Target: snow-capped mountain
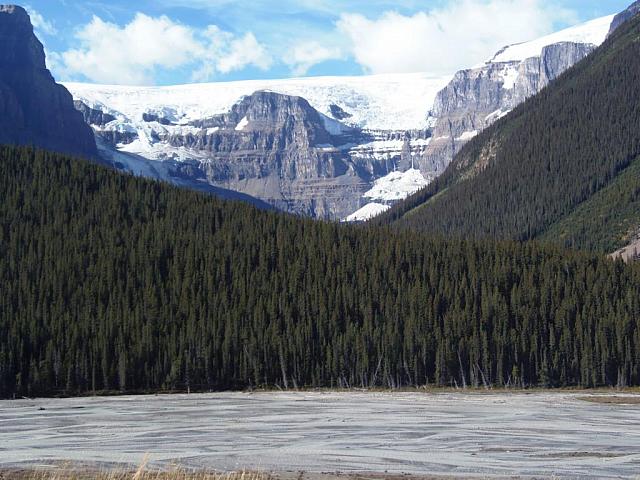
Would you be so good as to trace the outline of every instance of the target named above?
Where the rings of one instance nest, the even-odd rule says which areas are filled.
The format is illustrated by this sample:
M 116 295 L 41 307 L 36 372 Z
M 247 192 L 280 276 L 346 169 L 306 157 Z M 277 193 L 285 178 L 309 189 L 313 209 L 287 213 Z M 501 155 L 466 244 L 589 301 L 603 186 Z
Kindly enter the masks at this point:
M 69 83 L 65 84 L 73 94 L 78 108 L 95 130 L 103 155 L 122 168 L 133 172 L 184 184 L 187 179 L 245 193 L 259 198 L 287 211 L 319 217 L 342 219 L 367 202 L 363 196 L 381 176 L 410 168 L 414 157 L 423 153 L 429 141 L 428 107 L 450 78 L 433 78 L 424 74 L 408 74 L 355 77 L 329 77 L 266 81 L 251 81 L 160 87 L 125 87 Z M 248 101 L 252 106 L 248 114 L 237 118 L 232 114 Z M 249 158 L 255 163 L 250 169 L 247 163 Z
M 522 62 L 529 58 L 540 56 L 543 48 L 550 45 L 568 42 L 571 43 L 582 44 L 599 45 L 603 43 L 606 38 L 615 15 L 611 15 L 595 19 L 531 41 L 507 46 L 501 50 L 490 60 L 486 63 L 502 63 L 515 61 Z
M 430 114 L 437 119 L 433 132 L 433 139 L 424 156 L 418 159 L 421 171 L 431 171 L 441 174 L 463 145 L 485 128 L 504 116 L 529 97 L 534 95 L 565 71 L 590 53 L 606 40 L 614 16 L 607 16 L 531 41 L 504 47 L 483 65 L 456 73 L 450 83 L 437 95 Z
M 183 124 L 227 112 L 243 97 L 258 91 L 268 91 L 305 98 L 316 110 L 347 125 L 370 130 L 409 130 L 426 128 L 428 121 L 426 106 L 432 105 L 437 94 L 450 80 L 452 76 L 436 77 L 425 74 L 398 74 L 354 77 L 315 77 L 278 80 L 259 80 L 196 84 L 162 87 L 144 87 L 112 86 L 76 83 L 64 83 L 77 99 L 90 106 L 112 114 L 123 124 L 138 125 L 142 120 L 144 114 L 155 114 L 177 123 Z
M 445 77 L 416 74 L 351 77 L 332 77 L 217 83 L 164 87 L 128 87 L 66 83 L 79 108 L 97 135 L 103 155 L 126 170 L 183 184 L 210 185 L 248 194 L 290 212 L 331 219 L 362 219 L 423 187 L 445 169 L 461 146 L 596 48 L 606 38 L 614 16 L 605 17 L 528 42 L 504 47 L 483 65 Z

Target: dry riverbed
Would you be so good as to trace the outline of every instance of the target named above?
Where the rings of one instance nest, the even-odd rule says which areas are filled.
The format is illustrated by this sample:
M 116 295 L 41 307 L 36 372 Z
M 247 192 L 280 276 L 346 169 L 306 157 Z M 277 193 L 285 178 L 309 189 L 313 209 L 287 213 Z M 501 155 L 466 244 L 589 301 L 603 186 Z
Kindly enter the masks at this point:
M 8 470 L 40 468 L 56 470 L 63 461 L 89 468 L 131 467 L 139 464 L 147 452 L 150 456 L 150 468 L 169 468 L 173 464 L 196 470 L 236 471 L 245 469 L 273 473 L 282 480 L 303 480 L 318 480 L 343 477 L 362 479 L 453 476 L 498 477 L 635 478 L 640 472 L 640 396 L 632 394 L 546 392 L 473 394 L 455 393 L 237 393 L 0 401 L 0 465 L 6 477 Z

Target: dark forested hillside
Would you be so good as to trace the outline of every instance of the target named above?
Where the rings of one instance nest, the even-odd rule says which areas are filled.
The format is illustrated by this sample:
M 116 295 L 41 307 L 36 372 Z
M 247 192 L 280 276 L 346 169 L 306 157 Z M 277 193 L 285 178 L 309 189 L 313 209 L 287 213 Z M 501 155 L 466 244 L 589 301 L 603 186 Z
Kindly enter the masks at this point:
M 318 386 L 483 385 L 609 385 L 640 384 L 640 269 L 598 257 L 530 244 L 433 240 L 415 233 L 317 223 L 221 200 L 146 180 L 122 175 L 101 167 L 38 151 L 1 147 L 0 160 L 0 396 L 123 390 Z
M 602 47 L 563 75 L 547 88 L 478 136 L 461 151 L 445 174 L 435 183 L 382 216 L 378 223 L 393 223 L 428 232 L 465 237 L 528 240 L 547 234 L 544 239 L 558 241 L 567 246 L 582 247 L 611 252 L 622 245 L 640 226 L 640 211 L 637 207 L 640 178 L 636 173 L 625 173 L 640 156 L 640 17 L 636 17 L 619 28 Z M 608 211 L 601 198 L 587 203 L 615 181 L 622 204 L 611 204 Z M 578 207 L 582 218 L 592 218 L 589 222 L 575 221 Z

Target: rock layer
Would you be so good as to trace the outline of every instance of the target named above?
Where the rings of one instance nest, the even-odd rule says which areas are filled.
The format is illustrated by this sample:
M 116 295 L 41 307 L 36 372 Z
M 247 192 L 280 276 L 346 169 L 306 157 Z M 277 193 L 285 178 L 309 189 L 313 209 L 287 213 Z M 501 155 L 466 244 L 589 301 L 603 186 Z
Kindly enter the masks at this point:
M 501 62 L 495 63 L 491 61 L 479 68 L 464 70 L 456 73 L 452 81 L 437 95 L 431 115 L 437 119 L 433 134 L 433 139 L 426 151 L 418 160 L 421 170 L 438 174 L 443 172 L 456 154 L 466 142 L 528 98 L 534 95 L 569 68 L 585 57 L 595 49 L 596 45 L 568 42 L 563 42 L 544 47 L 539 55 L 521 61 Z
M 120 148 L 170 164 L 170 176 L 187 182 L 202 183 L 247 194 L 265 201 L 278 208 L 292 213 L 328 219 L 341 219 L 367 203 L 363 196 L 377 178 L 397 169 L 411 166 L 411 137 L 422 139 L 423 145 L 428 135 L 427 131 L 405 132 L 366 131 L 346 126 L 318 112 L 304 98 L 271 92 L 259 91 L 242 99 L 226 113 L 178 125 L 170 120 L 144 113 L 145 129 L 119 131 L 109 125 L 112 115 L 78 101 L 76 105 L 83 113 L 86 121 L 92 125 L 101 142 L 116 150 Z

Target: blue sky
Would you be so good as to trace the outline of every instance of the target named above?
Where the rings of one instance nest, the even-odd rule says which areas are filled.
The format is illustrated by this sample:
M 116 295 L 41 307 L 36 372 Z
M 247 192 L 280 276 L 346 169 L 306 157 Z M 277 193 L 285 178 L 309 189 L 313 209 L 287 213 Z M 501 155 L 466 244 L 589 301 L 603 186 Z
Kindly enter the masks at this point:
M 38 36 L 45 44 L 49 65 L 57 79 L 122 84 L 167 84 L 316 75 L 347 75 L 426 72 L 439 76 L 482 62 L 504 45 L 528 40 L 574 24 L 623 10 L 632 0 L 373 0 L 365 1 L 309 0 L 110 0 L 26 0 L 24 5 L 31 12 Z

